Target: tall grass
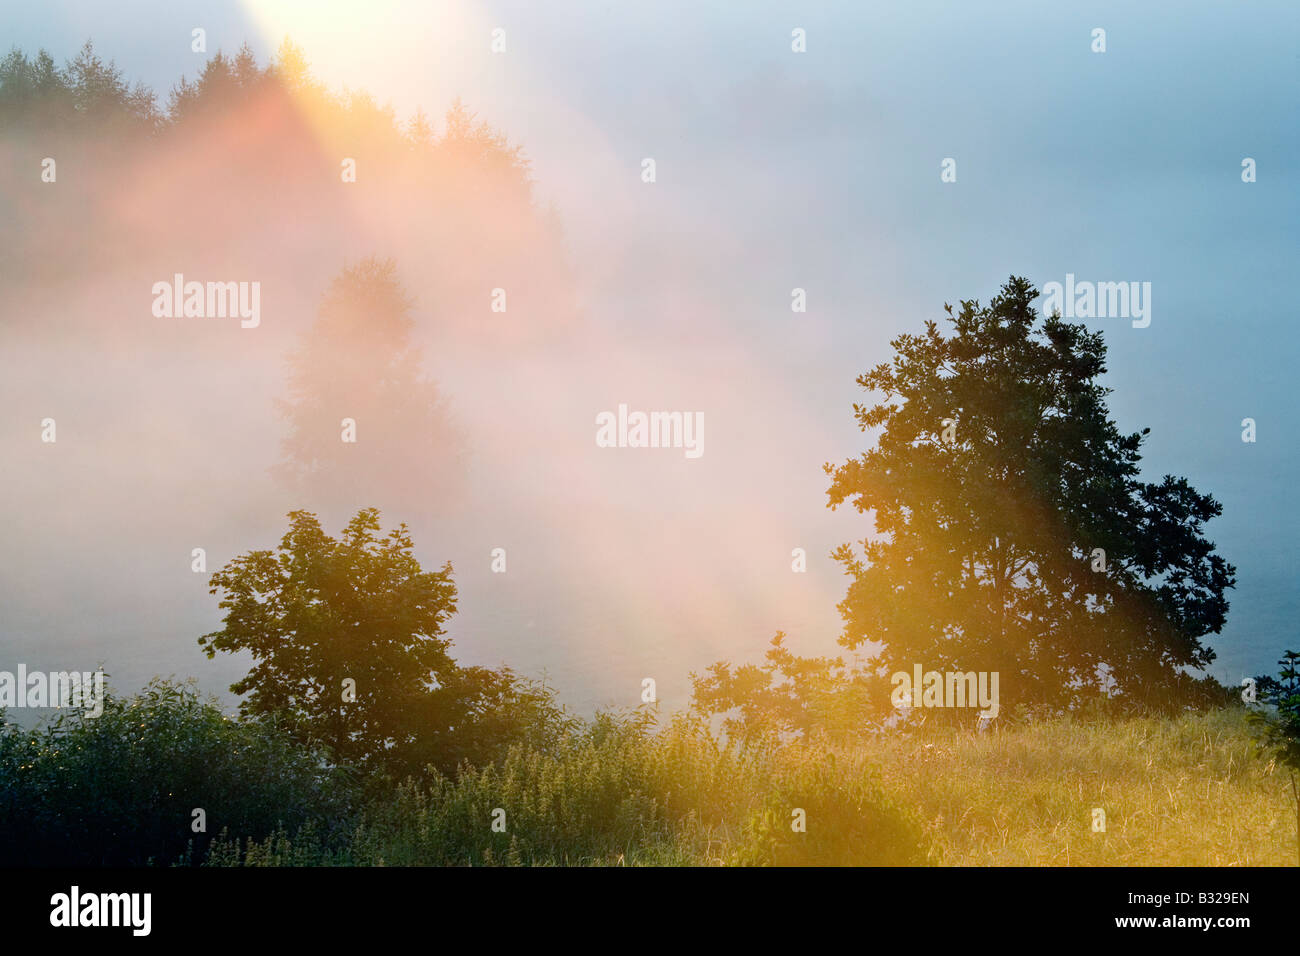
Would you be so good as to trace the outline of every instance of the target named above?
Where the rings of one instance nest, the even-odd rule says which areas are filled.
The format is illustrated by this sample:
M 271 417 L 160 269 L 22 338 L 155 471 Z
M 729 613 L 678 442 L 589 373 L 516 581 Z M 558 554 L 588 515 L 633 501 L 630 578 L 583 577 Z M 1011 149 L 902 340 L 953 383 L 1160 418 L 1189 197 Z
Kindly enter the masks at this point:
M 1257 754 L 1240 707 L 1169 718 L 1134 718 L 1081 722 L 1064 719 L 973 734 L 939 729 L 907 736 L 880 736 L 870 754 L 884 768 L 887 786 L 921 815 L 938 863 L 955 865 L 1214 866 L 1295 865 L 1296 855 L 1295 809 L 1283 775 Z M 1093 832 L 1093 808 L 1105 811 L 1105 832 Z
M 680 717 L 655 734 L 643 724 L 600 720 L 581 738 L 551 753 L 514 749 L 499 766 L 464 768 L 459 775 L 406 784 L 364 808 L 351 838 L 329 843 L 310 830 L 256 841 L 217 840 L 208 862 L 215 865 L 923 865 L 1292 865 L 1295 859 L 1294 811 L 1283 780 L 1256 753 L 1241 710 L 1227 710 L 1172 718 L 1063 719 L 975 733 L 931 726 L 864 736 L 850 743 L 768 741 L 742 747 L 716 741 L 702 726 Z M 505 809 L 506 832 L 491 831 L 495 808 Z M 806 833 L 791 829 L 795 807 L 806 813 Z M 1105 811 L 1105 830 L 1093 830 L 1095 808 Z
M 291 836 L 282 832 L 260 842 L 215 841 L 209 862 L 216 865 L 468 865 L 517 864 L 533 865 L 918 864 L 926 862 L 921 821 L 886 795 L 877 776 L 861 759 L 832 756 L 824 748 L 771 742 L 745 747 L 720 743 L 700 724 L 680 717 L 656 734 L 640 722 L 621 723 L 602 717 L 584 736 L 550 754 L 514 748 L 499 765 L 462 769 L 455 779 L 436 775 L 421 783 L 408 781 L 393 794 L 367 805 L 350 840 L 333 847 L 310 830 Z M 505 810 L 505 832 L 491 829 L 496 809 Z M 805 812 L 806 833 L 793 829 L 796 808 Z

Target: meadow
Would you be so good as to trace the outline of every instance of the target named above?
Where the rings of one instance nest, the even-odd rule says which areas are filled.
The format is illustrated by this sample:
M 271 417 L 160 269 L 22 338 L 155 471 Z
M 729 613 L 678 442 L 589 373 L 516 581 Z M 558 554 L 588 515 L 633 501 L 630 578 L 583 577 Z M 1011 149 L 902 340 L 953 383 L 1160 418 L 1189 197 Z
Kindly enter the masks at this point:
M 657 734 L 609 723 L 558 756 L 513 750 L 502 764 L 428 786 L 409 784 L 365 809 L 354 832 L 335 850 L 325 849 L 310 830 L 295 839 L 281 831 L 260 842 L 216 841 L 207 862 L 218 865 L 454 865 L 458 864 L 635 865 L 1282 866 L 1296 865 L 1296 814 L 1285 773 L 1258 756 L 1241 708 L 1164 718 L 1064 719 L 973 732 L 935 726 L 863 736 L 853 742 L 777 743 L 741 748 L 723 746 L 699 727 L 679 719 Z M 506 810 L 507 832 L 492 833 L 487 822 L 497 806 Z M 805 811 L 806 833 L 791 830 L 794 808 Z

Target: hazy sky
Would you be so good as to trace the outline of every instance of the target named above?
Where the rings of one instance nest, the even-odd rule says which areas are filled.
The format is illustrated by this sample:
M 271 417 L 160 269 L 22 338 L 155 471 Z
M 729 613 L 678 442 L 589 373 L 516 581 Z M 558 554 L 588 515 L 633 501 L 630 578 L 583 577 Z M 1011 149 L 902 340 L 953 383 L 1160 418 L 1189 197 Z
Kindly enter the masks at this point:
M 1297 534 L 1294 364 L 1300 347 L 1292 306 L 1300 199 L 1297 161 L 1300 9 L 1294 2 L 1018 3 L 381 2 L 51 2 L 5 8 L 0 37 L 30 53 L 43 46 L 63 62 L 89 37 L 100 54 L 160 93 L 202 68 L 189 31 L 205 27 L 209 52 L 249 43 L 264 62 L 286 34 L 302 47 L 316 75 L 333 88 L 365 89 L 406 116 L 419 107 L 438 117 L 456 96 L 528 152 L 540 200 L 555 204 L 569 244 L 584 315 L 580 336 L 498 360 L 471 348 L 430 357 L 430 368 L 477 439 L 479 497 L 418 546 L 429 563 L 454 560 L 463 598 L 452 632 L 462 658 L 550 675 L 572 705 L 635 704 L 642 676 L 655 676 L 667 706 L 685 702 L 687 673 L 719 658 L 755 659 L 779 627 L 799 653 L 833 650 L 845 582 L 827 552 L 867 531 L 856 513 L 826 510 L 823 461 L 839 462 L 867 447 L 852 418 L 856 375 L 889 356 L 888 339 L 940 316 L 943 302 L 990 298 L 1012 272 L 1039 284 L 1066 279 L 1151 282 L 1150 327 L 1115 318 L 1085 320 L 1107 334 L 1113 413 L 1124 431 L 1151 427 L 1144 463 L 1148 475 L 1182 474 L 1225 506 L 1208 532 L 1239 574 L 1214 674 L 1234 684 L 1297 645 Z M 217 625 L 216 601 L 154 550 L 162 538 L 186 561 L 193 533 L 156 528 L 146 551 L 105 554 L 81 520 L 73 551 L 31 517 L 36 474 L 19 463 L 10 466 L 0 635 L 29 666 L 70 667 L 93 650 L 128 688 L 155 673 L 197 674 L 206 688 L 221 692 L 241 669 L 202 658 L 193 639 Z M 596 449 L 594 413 L 619 405 L 705 411 L 707 453 L 698 461 Z M 285 511 L 234 473 L 210 505 L 214 562 L 279 540 Z M 23 380 L 16 364 L 3 396 L 30 418 L 40 407 L 37 376 Z M 278 433 L 274 422 L 240 432 L 252 460 L 273 459 Z M 490 574 L 488 551 L 508 546 L 510 573 Z M 790 548 L 809 550 L 809 574 L 790 574 Z M 791 313 L 791 288 L 807 289 L 808 312 Z M 656 159 L 657 182 L 640 182 L 642 158 Z M 506 53 L 490 53 L 491 30 L 505 29 Z M 807 53 L 791 52 L 792 29 L 806 29 Z M 1257 443 L 1240 440 L 1244 417 L 1257 420 Z M 943 159 L 956 159 L 957 182 L 940 182 Z M 1256 160 L 1258 182 L 1242 183 L 1243 158 Z M 1092 52 L 1094 27 L 1106 30 L 1106 52 Z

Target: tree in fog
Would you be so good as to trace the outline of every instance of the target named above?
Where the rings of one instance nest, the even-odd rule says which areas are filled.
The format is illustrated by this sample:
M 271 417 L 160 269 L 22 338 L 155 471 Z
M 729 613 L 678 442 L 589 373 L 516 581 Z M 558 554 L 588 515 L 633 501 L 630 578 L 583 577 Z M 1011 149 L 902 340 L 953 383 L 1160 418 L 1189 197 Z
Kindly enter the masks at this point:
M 305 495 L 353 506 L 381 495 L 413 507 L 435 505 L 454 494 L 461 476 L 463 438 L 447 413 L 436 385 L 421 375 L 421 352 L 411 344 L 411 303 L 397 279 L 394 262 L 370 258 L 344 270 L 331 284 L 321 303 L 318 318 L 289 360 L 288 400 L 276 403 L 290 424 L 283 459 L 275 472 L 287 484 Z M 355 441 L 344 441 L 344 419 L 355 423 Z

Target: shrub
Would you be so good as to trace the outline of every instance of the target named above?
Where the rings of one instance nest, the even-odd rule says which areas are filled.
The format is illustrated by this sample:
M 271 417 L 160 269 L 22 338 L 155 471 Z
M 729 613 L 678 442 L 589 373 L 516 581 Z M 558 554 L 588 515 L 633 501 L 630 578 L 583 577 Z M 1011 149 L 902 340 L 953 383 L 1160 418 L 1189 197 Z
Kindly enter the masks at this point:
M 345 769 L 328 770 L 317 753 L 294 743 L 272 724 L 226 717 L 211 699 L 201 699 L 194 685 L 155 680 L 134 698 L 107 696 L 101 716 L 89 719 L 78 711 L 28 731 L 6 723 L 0 731 L 0 861 L 3 865 L 124 866 L 170 863 L 205 857 L 210 835 L 192 831 L 194 809 L 204 809 L 207 829 L 263 839 L 279 825 L 297 830 L 312 821 L 327 830 L 344 820 L 355 787 Z
M 769 740 L 727 745 L 710 736 L 704 723 L 680 717 L 656 733 L 644 717 L 616 718 L 606 714 L 552 752 L 516 746 L 501 761 L 478 768 L 464 764 L 454 777 L 435 774 L 425 782 L 411 780 L 367 805 L 354 832 L 342 845 L 331 845 L 315 833 L 275 834 L 260 842 L 218 841 L 208 861 L 215 865 L 282 865 L 294 863 L 361 865 L 558 865 L 634 863 L 837 864 L 896 865 L 926 862 L 921 827 L 886 796 L 872 768 L 860 760 L 839 758 L 821 745 L 775 745 Z M 797 806 L 808 811 L 807 833 L 790 830 L 791 809 Z M 505 830 L 496 833 L 491 826 L 496 810 L 505 811 Z

